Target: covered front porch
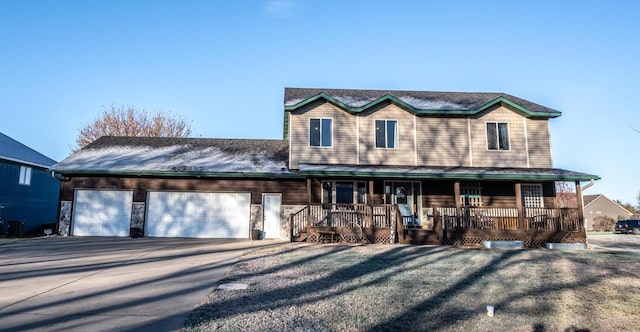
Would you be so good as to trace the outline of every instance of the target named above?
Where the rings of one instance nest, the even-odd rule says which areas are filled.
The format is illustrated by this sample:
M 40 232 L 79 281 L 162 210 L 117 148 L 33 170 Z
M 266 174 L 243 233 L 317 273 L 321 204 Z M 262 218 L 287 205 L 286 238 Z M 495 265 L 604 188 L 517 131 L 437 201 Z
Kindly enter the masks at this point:
M 549 243 L 585 243 L 586 237 L 583 220 L 581 181 L 588 181 L 598 177 L 586 174 L 554 169 L 535 170 L 529 169 L 480 169 L 470 168 L 440 169 L 403 169 L 377 168 L 366 171 L 321 169 L 317 168 L 307 168 L 307 206 L 288 216 L 291 241 L 376 243 L 391 244 L 430 244 L 468 246 L 480 246 L 482 241 L 521 240 L 529 247 L 537 247 Z M 574 181 L 576 204 L 572 207 L 566 207 L 556 201 L 556 181 Z
M 412 217 L 402 215 L 396 204 L 312 204 L 290 216 L 291 241 L 302 241 L 322 243 L 343 243 L 422 244 L 441 244 L 473 247 L 481 245 L 482 241 L 517 240 L 524 241 L 527 247 L 538 247 L 548 243 L 585 243 L 586 236 L 580 208 L 526 208 L 520 211 L 516 208 L 431 207 L 430 221 L 425 225 L 416 225 Z M 355 239 L 344 236 L 352 233 L 354 227 L 358 228 L 360 233 Z

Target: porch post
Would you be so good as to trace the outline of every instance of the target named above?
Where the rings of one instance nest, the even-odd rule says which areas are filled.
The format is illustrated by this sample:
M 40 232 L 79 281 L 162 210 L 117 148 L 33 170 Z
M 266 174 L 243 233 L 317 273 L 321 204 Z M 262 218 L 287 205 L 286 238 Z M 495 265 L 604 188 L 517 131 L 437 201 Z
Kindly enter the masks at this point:
M 309 177 L 307 177 L 306 185 L 307 193 L 307 199 L 308 197 L 307 204 L 307 228 L 311 223 L 310 224 L 311 219 L 311 212 L 310 208 L 311 204 L 311 178 Z
M 440 242 L 440 244 L 444 244 L 444 239 L 443 232 L 444 234 L 442 219 L 438 211 L 436 206 L 434 205 L 432 208 L 433 210 L 434 226 L 433 226 L 436 232 L 438 239 Z
M 369 216 L 369 227 L 374 228 L 374 221 L 373 194 L 373 180 L 369 179 L 368 182 L 367 198 L 369 203 L 370 212 L 368 218 Z
M 461 215 L 461 208 L 460 189 L 460 181 L 458 180 L 457 179 L 454 183 L 454 195 L 456 211 L 456 217 L 460 217 Z
M 522 204 L 522 198 L 521 185 L 518 181 L 515 185 L 515 190 L 516 206 L 518 213 L 518 229 L 520 230 L 524 230 L 525 228 L 525 219 L 524 210 Z
M 586 237 L 586 228 L 584 224 L 584 210 L 583 212 L 584 205 L 582 191 L 581 186 L 579 181 L 575 181 L 576 194 L 578 209 L 578 215 L 581 232 L 581 233 L 584 232 Z

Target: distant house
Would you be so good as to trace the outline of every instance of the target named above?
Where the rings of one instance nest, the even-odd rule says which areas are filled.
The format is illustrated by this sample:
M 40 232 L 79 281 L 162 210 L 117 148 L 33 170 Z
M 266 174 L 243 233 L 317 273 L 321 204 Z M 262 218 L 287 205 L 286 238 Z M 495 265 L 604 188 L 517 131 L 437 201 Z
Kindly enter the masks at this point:
M 1 234 L 21 235 L 36 232 L 45 224 L 55 223 L 57 217 L 60 182 L 52 176 L 48 169 L 55 161 L 9 137 L 0 132 L 0 217 L 2 224 L 0 230 Z
M 602 194 L 597 194 L 593 195 L 583 195 L 584 205 L 584 219 L 587 230 L 593 230 L 597 217 L 607 217 L 616 220 L 629 218 L 634 214 Z
M 535 247 L 547 242 L 585 243 L 582 201 L 574 208 L 556 207 L 556 181 L 573 181 L 578 197 L 582 197 L 580 182 L 600 179 L 595 175 L 554 168 L 551 153 L 549 120 L 562 114 L 558 111 L 505 93 L 481 93 L 285 88 L 283 140 L 247 140 L 186 138 L 103 137 L 50 168 L 63 177 L 59 234 L 81 236 L 129 236 L 228 238 L 248 238 L 260 229 L 264 237 L 314 242 L 337 241 L 364 237 L 363 242 L 480 245 L 483 240 L 523 240 L 528 247 Z M 345 236 L 351 227 L 358 236 Z

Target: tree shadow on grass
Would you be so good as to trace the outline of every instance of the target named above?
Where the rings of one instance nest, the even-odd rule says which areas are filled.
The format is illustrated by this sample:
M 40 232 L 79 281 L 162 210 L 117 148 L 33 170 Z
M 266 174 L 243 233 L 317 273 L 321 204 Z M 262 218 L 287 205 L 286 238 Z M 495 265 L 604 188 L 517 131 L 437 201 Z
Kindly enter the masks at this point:
M 461 328 L 467 325 L 478 327 L 483 325 L 474 325 L 483 315 L 484 306 L 474 302 L 474 298 L 487 284 L 487 279 L 495 278 L 504 269 L 526 272 L 528 266 L 538 264 L 544 270 L 548 259 L 572 259 L 587 267 L 590 258 L 569 253 L 556 255 L 548 251 L 522 250 L 488 251 L 462 250 L 446 247 L 425 247 L 397 246 L 378 252 L 373 251 L 357 260 L 356 248 L 338 245 L 301 247 L 314 253 L 291 260 L 283 259 L 285 263 L 237 271 L 224 280 L 231 282 L 250 282 L 250 290 L 229 295 L 214 291 L 209 302 L 194 311 L 186 326 L 215 326 L 219 328 L 236 317 L 280 313 L 283 320 L 294 320 L 307 319 L 305 327 L 322 330 L 349 329 L 376 331 L 399 330 L 444 330 Z M 543 299 L 541 303 L 536 303 L 536 314 L 542 317 L 554 315 L 558 309 L 558 302 L 543 300 L 546 296 L 555 296 L 560 293 L 578 288 L 593 287 L 613 273 L 629 273 L 617 269 L 613 266 L 597 273 L 591 273 L 573 280 L 539 280 L 526 287 L 510 290 L 507 279 L 501 287 L 507 294 L 500 294 L 493 305 L 499 310 L 508 310 L 510 315 L 526 317 L 525 321 L 519 321 L 517 327 L 521 329 L 527 321 L 532 330 L 545 331 L 549 323 L 543 319 L 535 323 L 536 316 L 529 316 L 526 299 Z M 371 312 L 354 313 L 345 311 L 340 306 L 353 304 L 342 298 L 348 294 L 359 292 L 363 289 L 381 287 L 393 292 L 397 290 L 398 282 L 405 283 L 408 279 L 398 278 L 419 268 L 415 263 L 428 267 L 447 260 L 458 264 L 472 256 L 470 252 L 480 256 L 479 263 L 467 262 L 464 266 L 438 265 L 445 267 L 446 271 L 430 272 L 427 267 L 422 278 L 410 281 L 408 286 L 418 290 L 422 287 L 427 291 L 406 304 L 401 304 L 395 308 L 391 305 L 387 311 L 396 313 L 390 316 L 374 317 L 375 323 L 359 322 L 358 315 L 367 315 Z M 346 318 L 348 325 L 337 325 L 333 322 L 323 321 L 324 317 L 299 317 L 292 308 L 306 308 L 326 302 Z M 268 287 L 268 278 L 280 278 L 280 273 L 297 267 L 301 268 L 299 272 L 312 275 L 301 275 L 286 286 Z M 440 284 L 430 284 L 428 279 L 435 275 L 441 279 L 451 273 L 449 280 Z M 567 331 L 587 331 L 588 329 L 576 327 L 567 321 Z M 379 305 L 386 306 L 394 302 L 380 297 Z M 517 278 L 535 278 L 524 273 L 518 273 Z M 465 307 L 460 301 L 468 298 L 471 303 Z M 258 326 L 244 325 L 249 329 L 257 330 Z M 347 263 L 340 263 L 344 259 L 350 259 Z M 398 294 L 385 294 L 392 298 Z M 580 270 L 568 272 L 581 274 Z M 274 328 L 267 325 L 262 328 Z

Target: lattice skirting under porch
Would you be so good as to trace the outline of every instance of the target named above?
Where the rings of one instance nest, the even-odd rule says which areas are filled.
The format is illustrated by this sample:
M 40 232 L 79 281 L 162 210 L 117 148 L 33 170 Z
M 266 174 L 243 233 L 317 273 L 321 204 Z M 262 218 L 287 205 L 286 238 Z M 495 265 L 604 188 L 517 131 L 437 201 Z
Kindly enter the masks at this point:
M 450 245 L 462 247 L 482 247 L 482 241 L 523 241 L 525 247 L 530 248 L 542 247 L 545 243 L 552 242 L 548 239 L 544 238 L 519 238 L 515 237 L 511 238 L 497 237 L 491 237 L 489 238 L 485 237 L 481 238 L 477 237 L 461 237 L 447 240 L 445 244 Z M 584 239 L 570 237 L 562 239 L 562 243 L 585 243 Z
M 333 234 L 333 242 L 330 235 L 314 233 L 307 238 L 307 241 L 313 243 L 339 243 L 346 244 L 342 239 L 339 234 Z M 370 236 L 364 237 L 361 243 L 364 244 L 390 244 L 390 239 L 388 235 L 386 236 Z

